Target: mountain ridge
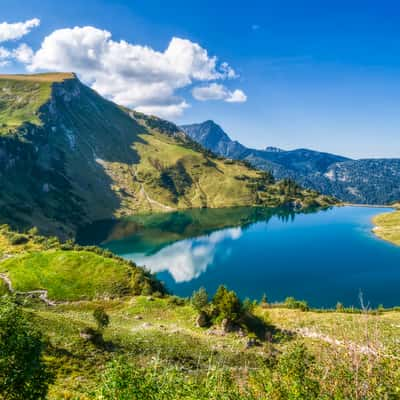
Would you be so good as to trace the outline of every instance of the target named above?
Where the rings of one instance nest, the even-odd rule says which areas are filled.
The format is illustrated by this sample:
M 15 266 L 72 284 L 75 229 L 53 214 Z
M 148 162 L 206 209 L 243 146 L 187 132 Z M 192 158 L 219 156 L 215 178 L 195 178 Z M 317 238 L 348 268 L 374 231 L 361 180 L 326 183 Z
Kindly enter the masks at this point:
M 61 236 L 71 236 L 79 226 L 98 220 L 138 213 L 208 207 L 213 208 L 255 205 L 278 206 L 284 204 L 312 204 L 327 201 L 314 192 L 302 190 L 290 183 L 274 183 L 269 175 L 248 166 L 242 162 L 218 158 L 193 141 L 171 122 L 130 110 L 105 99 L 79 81 L 75 74 L 45 74 L 25 76 L 7 76 L 0 79 L 0 221 L 19 227 L 37 226 L 47 233 L 56 233 Z
M 389 204 L 396 201 L 400 198 L 400 159 L 365 159 L 355 160 L 334 154 L 301 148 L 292 150 L 285 150 L 274 148 L 272 151 L 248 148 L 238 142 L 231 140 L 219 125 L 209 120 L 203 123 L 180 126 L 190 137 L 217 154 L 236 159 L 245 160 L 257 168 L 272 172 L 276 179 L 292 178 L 305 187 L 316 190 L 322 193 L 334 196 L 343 201 L 364 204 Z M 221 131 L 225 134 L 218 133 L 223 140 L 212 139 L 215 131 Z

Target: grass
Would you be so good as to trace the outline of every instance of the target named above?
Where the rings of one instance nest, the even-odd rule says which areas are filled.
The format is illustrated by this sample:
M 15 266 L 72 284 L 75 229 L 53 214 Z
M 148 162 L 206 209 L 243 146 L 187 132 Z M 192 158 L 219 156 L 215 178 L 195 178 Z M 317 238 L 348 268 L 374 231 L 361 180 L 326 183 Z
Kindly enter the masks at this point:
M 280 193 L 280 184 L 264 183 L 263 173 L 236 161 L 227 162 L 223 159 L 212 157 L 184 145 L 173 137 L 161 134 L 153 130 L 150 134 L 139 135 L 143 139 L 134 146 L 140 158 L 140 164 L 136 167 L 138 179 L 142 184 L 148 196 L 162 205 L 176 209 L 199 208 L 205 207 L 212 208 L 248 206 L 262 204 L 269 206 L 280 206 L 289 200 Z M 185 186 L 180 182 L 170 182 L 171 188 L 160 184 L 160 178 L 164 172 L 175 168 L 180 170 L 179 176 L 183 176 L 182 169 L 187 177 Z M 306 202 L 311 199 L 323 203 L 324 198 L 313 191 L 301 190 L 292 199 Z M 156 206 L 157 211 L 165 211 L 165 207 Z M 170 180 L 174 180 L 173 173 Z M 179 196 L 175 195 L 178 190 Z
M 70 398 L 74 396 L 82 399 L 84 394 L 94 390 L 100 381 L 106 362 L 124 354 L 128 361 L 146 365 L 156 359 L 171 366 L 175 365 L 186 370 L 201 370 L 206 371 L 210 363 L 215 366 L 224 366 L 232 368 L 239 368 L 246 365 L 255 367 L 257 363 L 263 361 L 256 349 L 244 351 L 244 340 L 232 334 L 224 337 L 206 335 L 206 330 L 195 327 L 195 311 L 188 304 L 181 306 L 171 304 L 168 298 L 149 301 L 145 296 L 119 300 L 73 303 L 52 308 L 28 310 L 40 325 L 44 327 L 45 335 L 50 339 L 52 346 L 49 356 L 58 368 L 58 379 L 51 391 L 50 399 Z M 104 339 L 114 345 L 108 350 L 86 345 L 79 336 L 79 330 L 87 326 L 96 327 L 92 314 L 96 306 L 104 307 L 111 319 L 110 327 L 106 329 Z
M 74 251 L 48 250 L 50 251 L 35 252 L 14 257 L 4 261 L 0 265 L 0 271 L 8 274 L 15 290 L 24 292 L 42 289 L 47 290 L 50 299 L 66 301 L 120 296 L 132 292 L 131 282 L 133 269 L 117 259 L 108 259 L 94 253 L 83 251 Z
M 271 357 L 271 353 L 284 352 L 295 343 L 305 342 L 309 350 L 324 371 L 320 382 L 328 392 L 341 384 L 341 377 L 334 374 L 335 368 L 346 366 L 350 368 L 357 358 L 356 346 L 379 346 L 380 352 L 386 356 L 397 355 L 397 341 L 400 313 L 393 311 L 377 315 L 367 314 L 345 314 L 337 312 L 303 312 L 299 310 L 289 310 L 283 307 L 264 308 L 257 306 L 254 311 L 270 327 L 271 339 L 260 346 L 246 349 L 247 338 L 243 338 L 234 333 L 223 335 L 210 335 L 206 329 L 195 327 L 196 313 L 189 303 L 175 305 L 169 297 L 151 300 L 146 297 L 140 296 L 121 299 L 73 303 L 47 308 L 36 306 L 27 310 L 42 328 L 51 343 L 47 357 L 57 372 L 57 380 L 51 389 L 49 399 L 81 399 L 94 398 L 90 395 L 101 382 L 101 375 L 108 361 L 124 355 L 126 362 L 141 366 L 148 366 L 155 362 L 161 365 L 177 368 L 186 376 L 200 375 L 219 368 L 235 372 L 237 379 L 245 379 L 246 371 L 257 371 Z M 110 326 L 105 330 L 104 339 L 109 345 L 103 348 L 85 343 L 79 336 L 79 330 L 87 326 L 96 327 L 92 311 L 97 307 L 103 307 L 110 316 Z M 400 367 L 398 361 L 386 358 L 393 371 Z M 302 336 L 300 332 L 315 332 L 326 336 L 316 337 Z M 332 342 L 328 343 L 323 337 L 342 340 L 344 344 L 339 346 Z M 361 364 L 357 366 L 361 370 L 366 366 Z M 330 376 L 328 380 L 323 377 Z
M 37 125 L 42 125 L 39 111 L 41 106 L 47 102 L 51 95 L 51 87 L 54 82 L 62 82 L 63 80 L 73 78 L 73 74 L 67 74 L 56 73 L 52 74 L 22 75 L 0 75 L 0 135 L 13 132 L 25 123 L 29 123 Z
M 62 243 L 56 238 L 48 238 L 38 235 L 36 231 L 32 230 L 24 234 L 13 232 L 8 226 L 4 225 L 0 227 L 0 272 L 6 274 L 11 281 L 14 290 L 18 292 L 28 292 L 38 290 L 47 290 L 49 300 L 62 301 L 72 301 L 111 297 L 111 298 L 143 293 L 150 294 L 154 292 L 164 293 L 164 288 L 151 274 L 138 267 L 133 263 L 115 256 L 111 253 L 95 247 L 84 247 L 76 245 L 72 242 Z M 1 279 L 0 293 L 4 292 L 3 281 Z
M 373 232 L 379 237 L 385 240 L 400 246 L 400 211 L 394 211 L 394 212 L 382 214 L 374 217 L 373 222 L 375 226 Z
M 76 76 L 72 73 L 60 73 L 56 72 L 54 73 L 28 74 L 18 74 L 12 75 L 4 74 L 0 74 L 0 80 L 7 80 L 24 81 L 43 82 L 50 83 L 57 82 L 61 82 L 67 79 L 72 79 Z

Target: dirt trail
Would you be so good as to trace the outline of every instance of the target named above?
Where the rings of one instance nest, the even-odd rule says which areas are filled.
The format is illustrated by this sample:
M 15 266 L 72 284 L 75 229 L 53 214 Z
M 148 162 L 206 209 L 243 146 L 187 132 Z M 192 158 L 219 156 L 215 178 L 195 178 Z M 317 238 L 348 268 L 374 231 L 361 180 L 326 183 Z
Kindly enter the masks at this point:
M 175 208 L 165 205 L 151 198 L 147 193 L 142 182 L 141 183 L 138 177 L 136 167 L 134 170 L 134 174 L 135 180 L 139 183 L 140 187 L 140 192 L 145 198 L 149 204 L 150 206 L 155 205 L 163 209 L 168 211 L 172 211 L 176 210 Z
M 12 285 L 12 283 L 10 279 L 7 274 L 3 273 L 0 273 L 0 279 L 4 282 L 7 287 L 9 292 L 18 296 L 23 296 L 29 298 L 34 298 L 36 297 L 43 301 L 46 305 L 51 306 L 57 305 L 56 304 L 56 303 L 48 299 L 48 291 L 46 290 L 36 290 L 24 292 L 20 291 L 15 291 Z M 12 257 L 12 255 L 11 255 L 5 254 L 7 255 L 3 255 L 0 259 L 0 263 L 1 262 Z
M 327 343 L 335 346 L 342 347 L 354 352 L 366 355 L 376 356 L 381 356 L 387 358 L 399 360 L 400 358 L 393 355 L 383 353 L 382 349 L 369 345 L 360 345 L 350 341 L 346 341 L 333 338 L 320 332 L 314 331 L 308 328 L 299 328 L 295 329 L 295 333 L 303 337 L 320 340 Z
M 150 205 L 150 206 L 155 205 L 165 210 L 171 211 L 176 210 L 175 208 L 165 205 L 149 197 L 142 184 L 140 182 L 141 188 L 141 192 L 144 196 Z
M 36 297 L 43 301 L 46 305 L 52 306 L 56 305 L 56 303 L 48 299 L 48 291 L 46 290 L 36 290 L 24 292 L 20 291 L 15 291 L 12 285 L 11 281 L 7 275 L 3 273 L 0 273 L 0 278 L 6 285 L 10 293 L 11 293 L 29 298 L 34 298 Z

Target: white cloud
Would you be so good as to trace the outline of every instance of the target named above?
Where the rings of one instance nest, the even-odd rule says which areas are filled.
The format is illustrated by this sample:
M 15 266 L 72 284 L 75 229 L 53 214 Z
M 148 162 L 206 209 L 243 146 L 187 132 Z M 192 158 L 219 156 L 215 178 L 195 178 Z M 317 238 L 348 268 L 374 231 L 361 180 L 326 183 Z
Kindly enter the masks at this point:
M 138 111 L 146 114 L 158 116 L 161 115 L 165 116 L 167 118 L 173 118 L 178 117 L 182 114 L 183 110 L 190 107 L 190 106 L 185 100 L 180 103 L 168 105 L 164 105 L 156 106 L 158 105 L 139 106 L 135 108 Z
M 245 94 L 242 90 L 237 89 L 232 92 L 225 87 L 224 85 L 215 83 L 211 83 L 210 85 L 206 86 L 195 87 L 192 91 L 192 94 L 194 98 L 201 101 L 216 100 L 223 100 L 227 102 L 244 102 L 247 100 L 247 96 Z
M 13 50 L 12 55 L 13 58 L 22 63 L 26 64 L 31 62 L 33 57 L 34 52 L 33 51 L 27 44 L 23 43 L 22 44 L 17 47 L 17 48 Z
M 237 89 L 232 92 L 230 92 L 230 94 L 228 98 L 224 101 L 235 103 L 240 103 L 245 102 L 247 101 L 247 97 L 245 93 L 242 90 L 238 89 Z
M 40 26 L 40 21 L 38 18 L 36 18 L 23 22 L 11 23 L 4 22 L 0 24 L 0 42 L 3 42 L 11 40 L 15 40 L 19 39 L 27 34 L 34 28 Z
M 23 43 L 13 50 L 9 50 L 3 47 L 0 47 L 0 67 L 4 67 L 9 65 L 12 60 L 16 60 L 20 62 L 25 64 L 31 62 L 33 55 L 33 51 L 29 46 Z
M 223 85 L 215 83 L 211 83 L 209 86 L 196 87 L 192 90 L 192 94 L 194 98 L 201 101 L 212 100 L 220 100 L 226 98 L 227 94 L 227 90 L 226 89 Z
M 5 48 L 4 47 L 0 47 L 0 60 L 4 60 L 9 58 L 11 55 L 10 51 L 9 51 Z
M 198 44 L 189 40 L 173 37 L 165 51 L 157 51 L 147 46 L 131 44 L 123 40 L 117 42 L 112 40 L 110 32 L 89 26 L 56 30 L 44 39 L 40 48 L 32 57 L 27 50 L 23 53 L 28 61 L 28 71 L 72 71 L 77 73 L 83 81 L 101 94 L 120 104 L 146 112 L 169 118 L 177 117 L 189 106 L 185 100 L 176 94 L 177 90 L 184 88 L 197 82 L 231 79 L 238 77 L 235 72 L 226 62 L 218 63 L 216 56 L 210 56 L 207 51 Z M 227 101 L 234 93 L 229 93 L 223 98 Z

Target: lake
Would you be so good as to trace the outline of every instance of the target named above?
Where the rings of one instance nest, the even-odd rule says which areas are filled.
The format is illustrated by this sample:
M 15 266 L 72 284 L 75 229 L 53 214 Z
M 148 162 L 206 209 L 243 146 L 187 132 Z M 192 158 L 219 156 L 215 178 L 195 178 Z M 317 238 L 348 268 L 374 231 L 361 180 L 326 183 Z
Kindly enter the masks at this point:
M 400 305 L 400 248 L 375 237 L 371 231 L 372 227 L 371 218 L 376 214 L 391 211 L 387 209 L 360 207 L 336 207 L 327 210 L 305 213 L 296 213 L 283 209 L 242 208 L 226 209 L 205 209 L 159 214 L 140 215 L 115 221 L 102 221 L 85 228 L 78 234 L 78 242 L 84 244 L 97 244 L 150 269 L 177 295 L 190 296 L 193 291 L 204 286 L 212 295 L 220 284 L 224 284 L 238 293 L 241 298 L 260 299 L 265 292 L 269 301 L 282 301 L 288 296 L 306 300 L 314 307 L 334 307 L 338 300 L 347 306 L 360 306 L 359 295 L 361 291 L 365 303 L 375 307 L 382 303 L 385 307 Z

